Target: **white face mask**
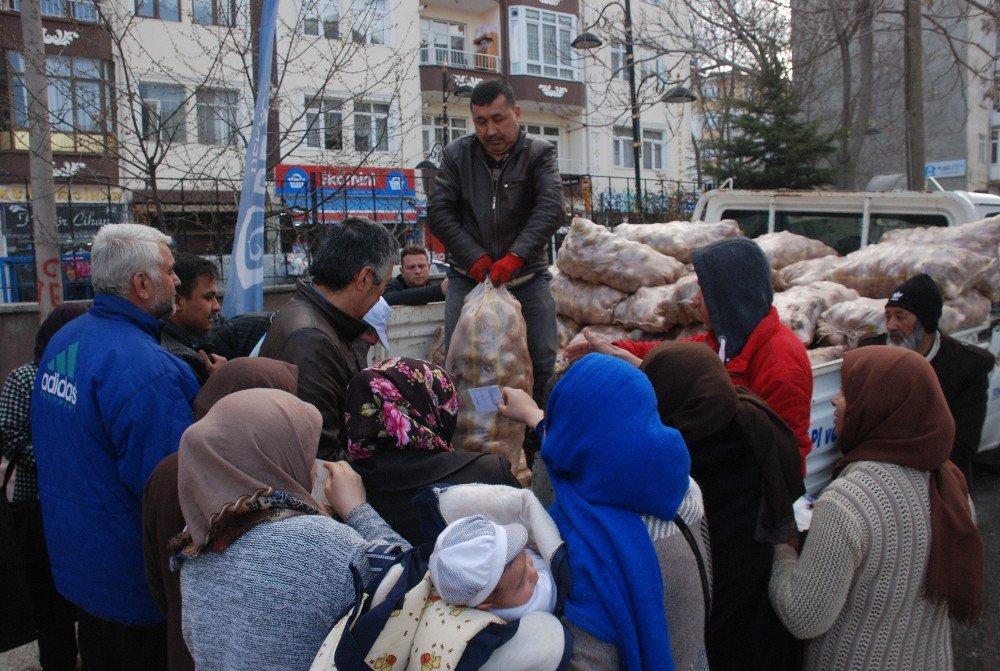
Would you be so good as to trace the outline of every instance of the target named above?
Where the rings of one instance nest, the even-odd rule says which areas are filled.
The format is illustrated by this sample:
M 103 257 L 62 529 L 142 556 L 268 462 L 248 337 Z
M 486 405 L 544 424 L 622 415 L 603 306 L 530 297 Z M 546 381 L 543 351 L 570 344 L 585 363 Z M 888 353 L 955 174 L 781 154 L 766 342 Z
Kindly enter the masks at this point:
M 519 606 L 491 609 L 490 613 L 508 622 L 519 619 L 532 612 L 538 611 L 553 612 L 557 598 L 555 582 L 550 569 L 546 562 L 537 554 L 530 549 L 526 551 L 537 572 L 537 580 L 532 595 L 527 602 Z

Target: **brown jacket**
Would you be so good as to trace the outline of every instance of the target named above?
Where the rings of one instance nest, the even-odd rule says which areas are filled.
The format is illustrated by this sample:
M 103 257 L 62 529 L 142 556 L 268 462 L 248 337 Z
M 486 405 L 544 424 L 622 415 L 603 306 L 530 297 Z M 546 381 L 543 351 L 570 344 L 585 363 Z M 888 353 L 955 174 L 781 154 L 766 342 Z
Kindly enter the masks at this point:
M 315 291 L 310 282 L 298 280 L 295 294 L 279 311 L 260 349 L 260 355 L 294 364 L 299 367 L 298 398 L 314 405 L 324 418 L 318 453 L 319 459 L 332 460 L 347 459 L 346 436 L 343 431 L 345 400 L 348 383 L 360 369 L 350 344 L 367 329 L 367 325 L 336 308 Z

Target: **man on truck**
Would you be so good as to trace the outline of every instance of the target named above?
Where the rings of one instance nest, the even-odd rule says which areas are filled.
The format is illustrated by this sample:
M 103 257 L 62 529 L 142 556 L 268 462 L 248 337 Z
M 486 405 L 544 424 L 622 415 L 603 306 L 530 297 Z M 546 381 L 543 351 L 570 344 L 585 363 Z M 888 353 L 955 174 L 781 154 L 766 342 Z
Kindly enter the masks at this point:
M 520 111 L 510 87 L 500 79 L 481 82 L 473 90 L 470 104 L 476 134 L 457 139 L 446 146 L 428 207 L 429 223 L 433 234 L 444 244 L 450 265 L 445 313 L 445 343 L 448 348 L 466 296 L 489 275 L 494 285 L 506 285 L 518 302 L 527 327 L 527 344 L 533 368 L 534 396 L 538 401 L 554 367 L 558 340 L 554 297 L 551 293 L 547 245 L 564 219 L 561 177 L 557 166 L 554 146 L 541 138 L 528 136 L 519 124 Z
M 891 295 L 885 307 L 886 335 L 864 340 L 860 345 L 885 344 L 910 349 L 927 358 L 936 373 L 956 426 L 951 460 L 970 479 L 972 461 L 980 445 L 983 426 L 987 411 L 989 379 L 994 363 L 994 356 L 984 349 L 961 342 L 940 332 L 937 327 L 943 311 L 943 298 L 938 286 L 929 275 L 922 273 L 906 280 Z

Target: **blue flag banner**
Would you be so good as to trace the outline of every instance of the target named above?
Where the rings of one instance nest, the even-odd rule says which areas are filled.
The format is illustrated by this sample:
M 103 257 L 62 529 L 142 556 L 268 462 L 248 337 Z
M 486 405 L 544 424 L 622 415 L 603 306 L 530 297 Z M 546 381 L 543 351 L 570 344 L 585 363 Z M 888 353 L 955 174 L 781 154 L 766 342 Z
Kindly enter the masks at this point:
M 267 127 L 278 0 L 263 0 L 260 35 L 259 68 L 253 122 L 247 152 L 229 275 L 222 308 L 223 315 L 230 318 L 241 314 L 263 310 L 264 207 L 266 180 Z

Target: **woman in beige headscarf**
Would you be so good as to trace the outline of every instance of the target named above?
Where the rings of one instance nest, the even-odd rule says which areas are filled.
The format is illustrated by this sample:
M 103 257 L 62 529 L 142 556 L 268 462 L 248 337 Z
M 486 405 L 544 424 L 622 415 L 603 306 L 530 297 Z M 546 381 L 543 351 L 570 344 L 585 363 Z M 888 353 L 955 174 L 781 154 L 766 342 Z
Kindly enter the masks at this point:
M 325 636 L 355 598 L 354 571 L 366 582 L 371 575 L 365 552 L 370 543 L 410 547 L 367 505 L 361 480 L 345 462 L 326 464 L 330 474 L 324 490 L 329 504 L 343 524 L 330 518 L 311 494 L 322 419 L 316 408 L 283 391 L 256 389 L 237 392 L 222 399 L 182 436 L 179 454 L 179 488 L 181 505 L 187 525 L 181 573 L 184 636 L 198 668 L 218 670 L 263 668 L 308 669 Z
M 178 458 L 176 452 L 163 459 L 152 472 L 145 488 L 143 500 L 143 550 L 146 579 L 152 595 L 167 622 L 168 671 L 195 671 L 194 663 L 184 641 L 181 626 L 181 599 L 179 574 L 170 570 L 169 544 L 185 527 L 178 494 Z M 295 395 L 297 389 L 298 367 L 286 362 L 263 358 L 240 357 L 231 360 L 212 375 L 202 388 L 194 402 L 193 408 L 195 421 L 202 419 L 217 402 L 226 396 L 241 390 L 258 388 L 279 389 Z

